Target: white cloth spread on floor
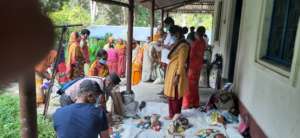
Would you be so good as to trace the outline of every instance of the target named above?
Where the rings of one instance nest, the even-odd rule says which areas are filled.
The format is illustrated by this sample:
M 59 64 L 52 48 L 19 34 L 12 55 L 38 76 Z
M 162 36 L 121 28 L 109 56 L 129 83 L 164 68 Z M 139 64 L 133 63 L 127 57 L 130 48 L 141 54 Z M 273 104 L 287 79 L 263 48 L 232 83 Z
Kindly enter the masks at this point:
M 198 110 L 194 109 L 190 109 L 188 110 L 183 110 L 182 115 L 188 118 L 190 124 L 194 126 L 190 128 L 185 131 L 185 137 L 190 138 L 198 138 L 195 134 L 199 129 L 203 129 L 208 128 L 217 129 L 227 137 L 230 138 L 243 138 L 235 128 L 235 124 L 229 125 L 228 124 L 226 129 L 222 126 L 211 126 L 207 120 L 207 116 L 206 113 L 201 112 Z M 138 136 L 138 138 L 163 138 L 167 135 L 167 131 L 170 121 L 167 121 L 163 119 L 163 117 L 168 115 L 168 105 L 164 103 L 151 102 L 147 102 L 145 107 L 141 112 L 137 113 L 142 117 L 147 115 L 158 114 L 161 116 L 159 120 L 162 122 L 162 129 L 158 132 L 155 131 L 151 129 L 147 129 L 142 131 Z M 121 134 L 122 137 L 127 138 L 134 138 L 142 129 L 136 127 L 136 120 L 131 119 L 127 119 L 123 121 L 125 123 L 121 126 L 125 129 L 124 130 Z

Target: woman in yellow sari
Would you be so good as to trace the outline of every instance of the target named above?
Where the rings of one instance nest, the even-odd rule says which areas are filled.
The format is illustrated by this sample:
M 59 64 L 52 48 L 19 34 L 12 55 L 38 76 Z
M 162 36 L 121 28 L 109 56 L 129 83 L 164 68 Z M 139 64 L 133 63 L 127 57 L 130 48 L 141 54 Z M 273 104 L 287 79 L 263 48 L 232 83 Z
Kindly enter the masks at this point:
M 136 85 L 141 82 L 142 76 L 142 72 L 143 56 L 143 48 L 139 46 L 135 41 L 133 44 L 134 52 L 133 50 L 134 55 L 133 53 L 134 58 L 133 56 L 132 69 L 132 85 Z
M 84 67 L 85 59 L 82 52 L 80 45 L 80 41 L 79 34 L 76 32 L 72 32 L 70 36 L 68 48 L 67 49 L 68 55 L 66 60 L 67 72 L 69 79 L 71 80 L 75 79 L 79 77 L 83 77 L 84 75 Z
M 170 32 L 172 36 L 175 36 L 177 40 L 176 41 L 174 45 L 172 47 L 168 56 L 168 57 L 170 61 L 168 65 L 166 73 L 164 91 L 164 95 L 168 98 L 169 110 L 169 116 L 164 119 L 171 119 L 173 118 L 175 114 L 181 113 L 182 101 L 184 94 L 184 92 L 187 86 L 187 68 L 188 64 L 189 46 L 188 42 L 184 39 L 182 31 L 182 28 L 178 26 L 175 26 L 170 28 Z

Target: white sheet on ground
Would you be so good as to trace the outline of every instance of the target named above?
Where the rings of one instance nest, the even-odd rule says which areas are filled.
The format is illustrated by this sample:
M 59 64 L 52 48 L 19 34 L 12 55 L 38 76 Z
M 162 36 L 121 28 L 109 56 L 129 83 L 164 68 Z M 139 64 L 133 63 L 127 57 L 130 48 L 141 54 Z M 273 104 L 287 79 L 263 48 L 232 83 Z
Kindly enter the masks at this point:
M 190 128 L 185 131 L 185 137 L 190 138 L 196 138 L 198 137 L 194 135 L 199 129 L 203 129 L 210 128 L 216 129 L 223 133 L 226 136 L 230 138 L 242 138 L 242 137 L 234 127 L 234 125 L 229 125 L 227 126 L 227 130 L 222 126 L 210 126 L 209 122 L 207 122 L 207 117 L 205 113 L 199 112 L 199 110 L 194 109 L 191 109 L 187 110 L 183 110 L 182 115 L 188 118 L 190 124 L 194 126 Z M 160 120 L 162 123 L 162 129 L 158 132 L 155 131 L 151 129 L 144 130 L 139 134 L 137 138 L 163 138 L 167 136 L 167 130 L 170 123 L 170 121 L 167 121 L 163 119 L 163 117 L 168 115 L 168 105 L 164 103 L 148 102 L 147 101 L 146 107 L 138 114 L 142 117 L 148 115 L 156 114 L 160 114 L 161 116 Z M 136 120 L 131 119 L 127 119 L 123 121 L 125 123 L 121 126 L 125 129 L 124 130 L 121 134 L 123 138 L 135 138 L 135 137 L 142 129 L 136 127 Z

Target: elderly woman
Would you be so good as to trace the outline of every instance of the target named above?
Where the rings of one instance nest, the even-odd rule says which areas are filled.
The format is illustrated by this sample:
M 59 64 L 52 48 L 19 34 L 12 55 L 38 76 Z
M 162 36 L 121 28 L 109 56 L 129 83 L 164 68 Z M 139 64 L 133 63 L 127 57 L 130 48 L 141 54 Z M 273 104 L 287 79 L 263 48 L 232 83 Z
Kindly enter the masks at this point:
M 189 50 L 189 46 L 188 42 L 184 39 L 183 32 L 182 28 L 178 26 L 171 26 L 170 31 L 171 35 L 176 37 L 176 41 L 174 45 L 172 45 L 172 47 L 168 56 L 168 57 L 170 61 L 168 65 L 166 73 L 164 91 L 164 95 L 168 98 L 169 110 L 169 116 L 164 118 L 168 120 L 173 118 L 175 114 L 181 113 L 182 100 L 184 95 L 184 90 L 186 89 L 187 85 L 187 71 Z

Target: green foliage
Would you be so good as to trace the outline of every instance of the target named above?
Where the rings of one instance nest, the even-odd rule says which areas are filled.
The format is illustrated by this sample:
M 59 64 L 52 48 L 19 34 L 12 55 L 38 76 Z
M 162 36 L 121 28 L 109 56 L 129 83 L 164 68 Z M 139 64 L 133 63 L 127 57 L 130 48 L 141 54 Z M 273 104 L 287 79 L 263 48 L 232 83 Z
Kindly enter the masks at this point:
M 113 25 L 121 25 L 123 23 L 122 20 L 122 8 L 119 8 L 121 7 L 114 5 L 108 6 L 110 7 L 109 9 L 111 10 L 107 10 L 107 15 L 105 16 L 109 17 L 108 24 Z
M 38 116 L 38 137 L 41 138 L 54 138 L 55 136 L 55 132 L 53 127 L 53 123 L 48 119 L 44 119 L 44 117 L 40 116 Z
M 6 96 L 0 96 L 0 118 L 0 137 L 3 138 L 15 138 L 20 137 L 19 132 L 20 128 L 19 121 L 19 107 L 17 101 L 18 99 L 14 97 Z
M 135 26 L 146 27 L 151 25 L 151 11 L 146 8 L 143 6 L 139 4 L 136 4 L 135 7 L 136 8 L 135 11 L 135 17 L 134 22 Z M 155 15 L 155 25 L 158 26 L 160 22 L 160 12 L 156 12 Z
M 41 5 L 41 7 L 44 13 L 48 13 L 53 12 L 60 10 L 61 10 L 61 9 L 65 3 L 69 2 L 71 0 L 39 0 Z
M 17 97 L 12 96 L 8 95 L 0 95 L 0 122 L 0 137 L 3 138 L 16 138 L 20 137 L 20 128 L 19 109 L 19 98 Z M 52 121 L 51 123 L 48 119 L 44 120 L 41 116 L 38 116 L 38 133 L 39 131 L 38 137 L 43 138 L 51 138 L 55 137 L 55 132 L 53 128 Z
M 172 14 L 172 16 L 174 19 L 176 24 L 183 26 L 188 26 L 188 27 L 192 26 L 197 27 L 203 25 L 206 29 L 211 31 L 212 27 L 212 24 L 213 18 L 211 14 L 187 14 L 179 13 L 177 14 Z
M 49 13 L 49 15 L 53 22 L 58 25 L 69 24 L 78 24 L 89 25 L 91 18 L 90 20 L 89 12 L 85 9 L 80 6 L 74 6 L 72 7 L 67 4 L 66 4 L 61 8 L 63 9 L 55 12 Z
M 106 33 L 104 37 L 99 39 L 97 38 L 90 38 L 89 41 L 89 45 L 90 61 L 93 62 L 94 62 L 96 58 L 98 51 L 104 47 L 104 46 L 107 42 L 108 38 L 112 36 L 112 34 L 110 33 Z

